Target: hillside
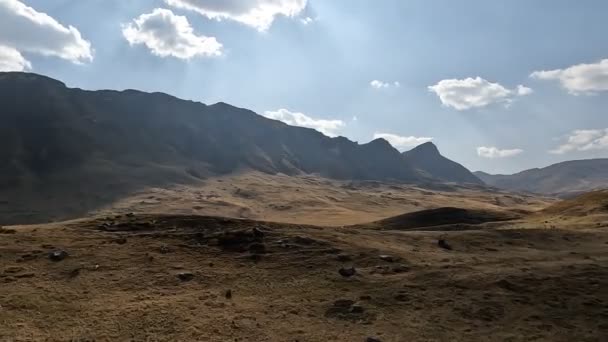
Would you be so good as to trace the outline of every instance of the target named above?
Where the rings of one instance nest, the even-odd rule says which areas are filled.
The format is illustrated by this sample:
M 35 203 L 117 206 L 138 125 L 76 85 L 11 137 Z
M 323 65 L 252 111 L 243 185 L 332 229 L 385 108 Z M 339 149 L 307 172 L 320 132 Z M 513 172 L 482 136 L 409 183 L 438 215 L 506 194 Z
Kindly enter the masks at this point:
M 257 341 L 346 341 L 353 342 L 450 341 L 541 341 L 606 341 L 608 296 L 607 229 L 582 230 L 552 229 L 518 229 L 505 223 L 505 228 L 473 231 L 409 232 L 348 227 L 344 229 L 187 215 L 114 215 L 48 225 L 3 228 L 0 243 L 0 336 L 9 341 Z M 350 267 L 354 267 L 353 276 L 343 275 Z
M 608 159 L 589 159 L 585 160 L 568 161 L 556 164 L 543 168 L 532 169 L 511 175 L 492 175 L 482 172 L 475 172 L 475 175 L 485 182 L 488 185 L 508 190 L 517 191 L 523 191 L 548 195 L 555 195 L 563 197 L 570 197 L 575 196 L 581 193 L 608 187 Z
M 597 215 L 601 215 L 608 216 L 608 190 L 600 190 L 583 194 L 574 198 L 558 202 L 553 204 L 541 211 L 542 214 L 549 215 L 557 215 L 565 217 L 583 217 Z
M 403 152 L 404 159 L 416 168 L 426 173 L 434 178 L 450 182 L 463 183 L 468 183 L 481 185 L 485 184 L 481 180 L 460 164 L 453 161 L 441 155 L 436 145 L 431 142 L 427 142 L 409 151 Z
M 68 206 L 67 210 L 55 213 L 70 212 L 78 216 L 94 208 L 111 203 L 144 189 L 196 183 L 208 177 L 254 170 L 268 174 L 300 175 L 313 174 L 332 179 L 392 181 L 405 183 L 434 182 L 410 166 L 388 142 L 380 139 L 361 145 L 342 137 L 331 138 L 311 129 L 291 126 L 224 103 L 209 105 L 183 100 L 161 93 L 146 93 L 133 90 L 119 91 L 89 91 L 68 88 L 61 82 L 32 73 L 0 73 L 0 204 L 1 218 L 10 215 L 23 218 L 23 222 L 31 222 L 43 216 L 40 212 L 54 206 Z
M 122 91 L 88 91 L 67 88 L 63 83 L 39 75 L 20 73 L 0 73 L 1 141 L 0 159 L 5 160 L 0 171 L 4 186 L 21 182 L 28 177 L 44 177 L 56 172 L 83 172 L 83 167 L 95 160 L 115 163 L 127 167 L 150 165 L 174 166 L 193 171 L 192 174 L 222 174 L 245 168 L 271 173 L 299 174 L 304 173 L 316 173 L 329 178 L 416 181 L 424 178 L 400 158 L 400 153 L 384 140 L 376 140 L 362 146 L 345 138 L 330 138 L 312 129 L 289 126 L 281 122 L 264 118 L 251 111 L 220 103 L 211 106 L 178 99 L 165 94 L 156 93 L 150 94 L 132 90 Z
M 44 188 L 0 192 L 0 225 L 5 224 L 43 223 L 93 215 L 109 215 L 117 213 L 149 213 L 215 215 L 293 223 L 339 226 L 363 223 L 409 212 L 448 206 L 454 206 L 472 209 L 505 210 L 539 210 L 552 203 L 551 199 L 466 186 L 442 185 L 437 189 L 394 182 L 332 180 L 318 176 L 302 175 L 297 176 L 273 175 L 260 172 L 250 171 L 190 181 L 185 184 L 175 184 L 160 186 L 146 186 L 144 182 L 136 183 L 137 179 L 127 179 L 132 184 L 140 184 L 141 188 L 129 193 L 120 190 L 122 185 L 105 179 L 89 179 L 78 187 L 61 187 L 61 184 L 69 184 L 69 179 L 55 180 Z
M 373 223 L 376 226 L 382 229 L 399 230 L 404 230 L 421 229 L 435 227 L 442 229 L 447 229 L 444 226 L 450 225 L 456 228 L 461 225 L 468 228 L 472 225 L 478 225 L 483 223 L 509 221 L 523 216 L 512 212 L 482 209 L 470 209 L 451 207 L 442 207 L 439 208 L 417 211 L 396 216 L 384 219 Z

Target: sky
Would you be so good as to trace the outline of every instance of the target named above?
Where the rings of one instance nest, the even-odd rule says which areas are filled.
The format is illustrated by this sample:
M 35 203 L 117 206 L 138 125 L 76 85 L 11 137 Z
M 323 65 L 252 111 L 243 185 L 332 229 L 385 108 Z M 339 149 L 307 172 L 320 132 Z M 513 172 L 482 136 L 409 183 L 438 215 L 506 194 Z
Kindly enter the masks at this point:
M 604 0 L 514 0 L 508 1 L 458 0 L 139 0 L 0 0 L 0 71 L 29 71 L 59 79 L 69 86 L 87 89 L 134 89 L 163 92 L 185 99 L 211 104 L 222 101 L 294 125 L 314 128 L 330 136 L 344 136 L 362 144 L 381 137 L 403 152 L 429 140 L 435 143 L 443 154 L 471 169 L 495 173 L 510 173 L 567 160 L 608 157 L 608 2 Z

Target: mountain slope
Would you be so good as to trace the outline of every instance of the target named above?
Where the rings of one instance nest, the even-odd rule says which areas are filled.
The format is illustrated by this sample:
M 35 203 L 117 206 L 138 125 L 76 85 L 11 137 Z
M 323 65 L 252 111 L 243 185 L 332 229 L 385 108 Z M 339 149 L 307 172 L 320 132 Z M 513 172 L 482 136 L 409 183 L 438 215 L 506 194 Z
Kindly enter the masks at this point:
M 384 140 L 377 140 L 362 146 L 345 138 L 330 138 L 312 129 L 294 127 L 258 115 L 251 111 L 220 103 L 211 106 L 175 98 L 165 94 L 134 91 L 88 91 L 67 88 L 63 83 L 39 75 L 22 73 L 1 73 L 0 78 L 0 100 L 2 125 L 0 131 L 1 186 L 15 185 L 66 171 L 84 170 L 83 166 L 102 161 L 120 167 L 110 167 L 110 171 L 153 165 L 192 170 L 194 175 L 210 173 L 223 174 L 243 169 L 252 169 L 264 172 L 289 174 L 316 173 L 329 178 L 350 179 L 393 180 L 414 182 L 425 178 L 400 157 L 400 153 Z
M 442 156 L 436 146 L 431 142 L 427 142 L 409 151 L 403 152 L 404 159 L 409 163 L 418 169 L 423 171 L 432 177 L 438 179 L 451 182 L 462 183 L 483 184 L 482 181 L 462 165 Z
M 518 191 L 524 191 L 542 194 L 555 195 L 563 197 L 570 197 L 585 192 L 604 188 L 608 188 L 608 159 L 589 159 L 563 162 L 543 168 L 532 169 L 511 175 L 492 175 L 482 172 L 475 172 L 476 176 L 483 180 L 486 184 L 504 189 Z

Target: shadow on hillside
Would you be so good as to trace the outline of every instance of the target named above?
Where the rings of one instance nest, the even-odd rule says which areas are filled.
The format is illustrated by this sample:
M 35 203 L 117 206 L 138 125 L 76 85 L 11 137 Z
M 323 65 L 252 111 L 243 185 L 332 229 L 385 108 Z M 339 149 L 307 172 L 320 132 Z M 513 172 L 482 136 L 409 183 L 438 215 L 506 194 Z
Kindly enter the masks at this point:
M 119 166 L 105 162 L 98 162 L 43 178 L 30 178 L 22 180 L 22 184 L 6 185 L 0 188 L 0 225 L 33 224 L 61 221 L 85 217 L 90 213 L 111 205 L 120 200 L 141 192 L 148 188 L 167 188 L 177 185 L 201 184 L 208 175 L 191 167 L 185 169 L 156 165 L 139 165 Z

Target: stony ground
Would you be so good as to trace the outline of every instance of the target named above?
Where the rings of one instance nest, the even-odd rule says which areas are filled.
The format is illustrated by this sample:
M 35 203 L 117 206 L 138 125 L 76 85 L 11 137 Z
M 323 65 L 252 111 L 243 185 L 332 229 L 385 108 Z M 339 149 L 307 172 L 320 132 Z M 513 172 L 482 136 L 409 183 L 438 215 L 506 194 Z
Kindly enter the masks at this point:
M 196 216 L 126 215 L 39 226 L 6 227 L 0 231 L 0 341 L 431 341 L 608 341 L 608 230 L 602 228 L 569 230 L 565 227 L 548 228 L 507 224 L 499 229 L 443 232 L 408 232 L 371 230 L 364 227 L 326 228 Z

